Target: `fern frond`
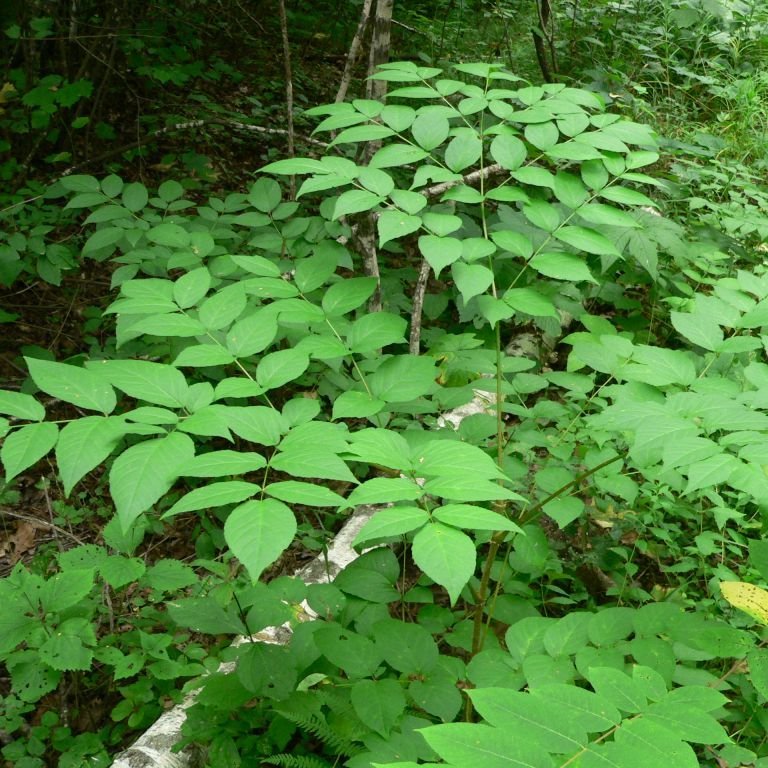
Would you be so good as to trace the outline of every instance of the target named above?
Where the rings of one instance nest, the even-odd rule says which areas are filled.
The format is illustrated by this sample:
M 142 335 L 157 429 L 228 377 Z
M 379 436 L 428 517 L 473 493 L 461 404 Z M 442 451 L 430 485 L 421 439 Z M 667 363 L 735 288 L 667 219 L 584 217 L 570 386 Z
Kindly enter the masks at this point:
M 294 755 L 284 753 L 280 753 L 262 759 L 263 762 L 269 763 L 286 768 L 331 768 L 330 764 L 316 756 Z
M 279 714 L 295 724 L 304 732 L 313 736 L 321 742 L 329 751 L 345 756 L 350 757 L 360 751 L 360 747 L 333 729 L 323 718 L 316 715 L 304 716 L 298 713 L 285 710 L 279 710 Z

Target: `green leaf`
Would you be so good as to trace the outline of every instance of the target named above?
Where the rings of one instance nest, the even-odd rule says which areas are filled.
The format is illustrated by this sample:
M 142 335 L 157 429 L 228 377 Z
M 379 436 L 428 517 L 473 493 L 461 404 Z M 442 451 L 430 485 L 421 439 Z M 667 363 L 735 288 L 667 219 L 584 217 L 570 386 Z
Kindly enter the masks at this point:
M 482 142 L 475 132 L 467 129 L 452 139 L 447 146 L 445 153 L 445 163 L 451 171 L 458 172 L 462 171 L 477 162 L 480 158 L 482 151 Z
M 711 351 L 716 351 L 723 342 L 724 337 L 723 332 L 718 323 L 713 318 L 702 313 L 692 314 L 677 312 L 670 312 L 670 318 L 673 326 L 684 338 L 694 344 Z
M 264 493 L 285 502 L 292 504 L 299 504 L 305 506 L 330 507 L 338 507 L 344 505 L 345 499 L 337 493 L 322 485 L 298 481 L 280 481 L 264 486 Z
M 521 312 L 534 316 L 544 316 L 557 317 L 557 311 L 554 305 L 549 298 L 539 293 L 534 289 L 528 288 L 511 288 L 503 295 L 503 301 L 515 310 Z
M 389 194 L 394 189 L 395 185 L 391 175 L 379 169 L 370 167 L 360 168 L 357 178 L 361 185 L 370 191 L 383 197 Z
M 112 387 L 99 376 L 91 371 L 74 366 L 29 357 L 25 357 L 30 374 L 36 385 L 45 392 L 82 408 L 100 411 L 105 414 L 110 413 L 116 406 L 116 397 Z
M 456 286 L 460 293 L 464 302 L 467 303 L 473 297 L 484 293 L 492 283 L 494 279 L 494 274 L 488 267 L 477 264 L 466 264 L 457 260 L 452 266 L 452 273 Z
M 557 144 L 560 135 L 556 124 L 552 121 L 537 123 L 530 123 L 526 125 L 524 133 L 526 140 L 539 150 L 543 151 L 547 151 L 551 149 Z
M 544 634 L 543 639 L 544 648 L 550 656 L 555 657 L 574 655 L 588 644 L 588 630 L 592 615 L 585 612 L 573 612 L 563 617 L 549 627 Z
M 60 632 L 56 632 L 38 648 L 41 661 L 53 669 L 63 671 L 90 670 L 94 652 L 84 646 L 82 640 L 78 637 Z
M 596 231 L 588 228 L 575 226 L 565 226 L 558 229 L 554 232 L 554 236 L 559 240 L 564 243 L 585 252 L 600 255 L 607 255 L 620 256 L 620 253 L 616 247 L 607 237 Z
M 181 476 L 190 477 L 200 477 L 204 478 L 245 474 L 263 468 L 266 464 L 264 457 L 257 453 L 240 451 L 224 450 L 218 450 L 196 456 L 189 461 L 182 467 Z
M 377 285 L 376 277 L 357 277 L 342 280 L 330 286 L 323 297 L 322 302 L 322 307 L 325 313 L 330 316 L 337 316 L 345 314 L 361 306 L 375 292 Z
M 225 609 L 210 597 L 201 597 L 185 598 L 166 603 L 170 618 L 180 626 L 189 628 L 196 632 L 211 634 L 234 634 L 238 635 L 247 634 L 247 630 L 234 605 Z
M 279 453 L 271 460 L 271 466 L 278 471 L 286 473 L 295 477 L 328 479 L 346 482 L 357 483 L 356 479 L 343 460 L 333 453 L 320 453 L 316 445 L 294 445 L 288 450 Z
M 186 494 L 161 516 L 163 520 L 185 512 L 222 506 L 233 503 L 240 502 L 258 493 L 262 487 L 256 484 L 240 481 L 225 481 L 210 484 L 194 490 Z
M 176 432 L 162 438 L 145 441 L 127 449 L 114 461 L 109 476 L 110 490 L 123 531 L 127 531 L 136 518 L 159 500 L 170 488 L 194 455 L 194 445 L 189 436 Z
M 351 702 L 355 712 L 362 722 L 373 731 L 386 738 L 405 711 L 406 699 L 399 681 L 388 679 L 374 680 L 364 679 L 358 681 L 353 684 L 350 692 Z
M 411 144 L 393 143 L 385 146 L 378 150 L 371 159 L 369 166 L 378 169 L 405 166 L 411 164 L 418 163 L 422 160 L 427 157 L 429 153 L 422 149 Z
M 343 628 L 334 623 L 326 623 L 313 633 L 313 638 L 317 647 L 328 661 L 333 665 L 340 668 L 352 679 L 371 677 L 381 663 L 381 656 L 377 648 L 371 640 L 347 628 Z
M 587 732 L 579 722 L 577 713 L 570 711 L 565 707 L 550 703 L 538 696 L 502 688 L 475 689 L 471 693 L 472 702 L 483 719 L 505 733 L 515 737 L 521 742 L 545 751 L 562 755 L 577 752 L 587 744 Z
M 337 198 L 332 217 L 332 220 L 336 220 L 343 216 L 370 210 L 374 209 L 385 200 L 382 196 L 366 190 L 355 189 L 344 192 Z
M 427 151 L 431 151 L 441 145 L 447 138 L 450 132 L 450 125 L 446 117 L 437 113 L 424 112 L 417 116 L 410 127 L 414 139 L 421 148 Z
M 423 676 L 428 674 L 437 666 L 439 659 L 438 646 L 428 631 L 420 625 L 389 618 L 375 623 L 373 630 L 376 646 L 387 663 L 401 674 L 411 676 Z
M 155 590 L 172 593 L 197 583 L 198 577 L 192 567 L 175 559 L 161 559 L 147 569 L 142 579 L 142 583 Z
M 607 226 L 627 228 L 639 228 L 642 226 L 640 222 L 628 213 L 615 207 L 599 203 L 590 203 L 578 209 L 578 215 L 587 222 L 600 226 Z
M 94 232 L 85 243 L 82 249 L 82 255 L 85 256 L 99 250 L 113 246 L 122 239 L 126 231 L 119 227 L 105 227 Z
M 721 453 L 691 464 L 683 469 L 688 477 L 688 483 L 683 493 L 688 494 L 706 488 L 725 483 L 740 465 L 739 461 L 735 456 L 725 453 Z
M 547 232 L 554 232 L 560 224 L 560 214 L 555 206 L 545 201 L 535 199 L 523 205 L 523 214 L 530 223 L 539 228 Z
M 639 683 L 621 671 L 606 667 L 593 667 L 588 670 L 587 677 L 596 693 L 622 712 L 629 714 L 635 714 L 644 710 L 647 705 L 647 699 Z
M 236 358 L 249 357 L 264 350 L 274 341 L 278 329 L 276 319 L 273 313 L 263 310 L 259 310 L 234 323 L 227 334 L 225 343 L 228 351 Z
M 560 280 L 575 282 L 588 281 L 597 284 L 589 269 L 582 259 L 569 254 L 556 252 L 538 253 L 530 260 L 530 265 L 541 274 Z
M 171 366 L 142 360 L 105 360 L 86 363 L 88 369 L 95 372 L 102 378 L 131 397 L 158 405 L 174 408 L 183 408 L 187 398 L 188 386 L 182 373 Z
M 438 521 L 453 527 L 473 530 L 510 531 L 522 534 L 522 529 L 505 516 L 482 507 L 468 504 L 451 504 L 436 508 L 431 515 Z
M 9 481 L 26 469 L 33 465 L 53 448 L 58 438 L 59 430 L 56 424 L 43 422 L 27 425 L 11 432 L 5 437 L 0 452 L 0 460 L 5 471 L 5 482 Z
M 366 504 L 383 504 L 404 501 L 414 501 L 424 495 L 420 486 L 410 479 L 403 477 L 390 478 L 374 477 L 362 483 L 350 493 L 347 499 L 347 506 L 351 507 Z
M 184 248 L 188 246 L 190 242 L 190 236 L 188 231 L 178 224 L 169 222 L 165 222 L 150 229 L 145 235 L 149 241 L 160 245 L 175 248 Z
M 19 392 L 7 391 L 0 390 L 0 413 L 9 415 L 17 418 L 26 419 L 34 421 L 42 421 L 45 417 L 45 409 L 43 405 L 36 400 L 31 395 Z
M 341 131 L 331 143 L 330 146 L 334 146 L 341 143 L 354 143 L 366 141 L 375 141 L 390 137 L 395 135 L 395 131 L 385 125 L 369 124 L 370 125 L 355 126 Z
M 383 106 L 379 103 L 380 116 L 382 121 L 391 128 L 399 133 L 403 132 L 409 128 L 413 122 L 416 116 L 416 110 L 411 107 L 402 105 L 389 105 Z
M 363 527 L 353 541 L 353 546 L 359 546 L 367 542 L 383 538 L 397 537 L 416 529 L 420 528 L 430 520 L 427 512 L 416 507 L 395 506 L 377 511 L 374 515 Z
M 266 567 L 276 560 L 292 542 L 297 530 L 296 520 L 290 509 L 281 502 L 271 498 L 259 501 L 249 501 L 239 506 L 230 513 L 224 525 L 224 537 L 233 555 L 239 559 L 248 572 L 253 582 L 257 581 Z
M 256 381 L 265 391 L 281 387 L 298 378 L 305 372 L 309 365 L 309 358 L 303 351 L 293 348 L 267 354 L 260 361 L 256 370 Z
M 199 321 L 180 313 L 170 313 L 151 317 L 146 317 L 131 325 L 130 330 L 133 336 L 142 334 L 176 338 L 193 337 L 205 334 L 205 329 Z
M 373 374 L 369 376 L 368 381 L 373 396 L 388 403 L 395 402 L 407 402 L 427 394 L 435 388 L 435 380 L 437 373 L 434 360 L 430 358 L 406 355 L 398 355 L 386 359 Z
M 128 430 L 123 418 L 95 416 L 87 416 L 71 422 L 62 428 L 56 447 L 56 458 L 66 497 L 70 494 L 72 489 L 83 476 L 103 462 L 111 454 Z
M 546 751 L 513 734 L 483 724 L 469 723 L 446 723 L 418 730 L 427 742 L 447 764 L 457 766 L 481 766 L 485 768 L 553 768 L 554 764 Z
M 429 479 L 424 486 L 424 490 L 433 495 L 456 501 L 488 501 L 504 499 L 523 501 L 523 497 L 509 490 L 494 482 L 469 476 L 454 475 L 450 477 L 445 476 Z
M 122 203 L 127 210 L 134 213 L 143 209 L 147 204 L 149 197 L 146 187 L 142 184 L 138 182 L 126 184 L 122 192 Z
M 173 365 L 177 367 L 214 367 L 227 365 L 234 362 L 235 358 L 229 351 L 215 344 L 205 343 L 187 347 L 181 350 L 173 362 Z
M 653 200 L 644 194 L 632 188 L 620 186 L 611 186 L 602 188 L 599 193 L 600 197 L 607 199 L 613 202 L 625 205 L 634 205 L 645 206 L 655 208 L 656 206 Z
M 423 194 L 414 191 L 395 189 L 389 196 L 392 202 L 400 209 L 408 214 L 414 215 L 419 213 L 427 204 L 427 199 Z
M 228 406 L 224 412 L 230 429 L 239 436 L 251 442 L 267 446 L 272 446 L 277 444 L 288 427 L 280 413 L 271 408 L 263 406 Z
M 173 299 L 180 308 L 185 309 L 196 305 L 207 293 L 210 288 L 212 280 L 209 270 L 205 267 L 200 267 L 189 272 L 179 278 L 173 285 Z
M 525 145 L 520 139 L 514 136 L 506 134 L 499 134 L 492 141 L 490 147 L 490 152 L 495 162 L 508 170 L 516 170 L 522 165 L 526 158 L 527 152 Z
M 387 242 L 410 234 L 416 231 L 421 227 L 422 221 L 420 217 L 410 215 L 398 210 L 398 211 L 388 210 L 381 213 L 377 220 L 377 229 L 379 236 L 379 247 L 383 247 Z
M 363 354 L 376 351 L 389 344 L 397 344 L 405 342 L 404 334 L 407 326 L 407 321 L 399 316 L 386 312 L 378 312 L 366 315 L 356 319 L 346 336 L 347 344 L 352 352 Z
M 322 286 L 333 274 L 338 266 L 339 260 L 339 253 L 335 248 L 324 246 L 322 241 L 315 248 L 312 255 L 297 262 L 294 277 L 294 281 L 297 287 L 302 293 L 306 294 Z
M 237 319 L 246 307 L 247 299 L 243 284 L 236 283 L 220 290 L 204 301 L 199 308 L 199 321 L 209 330 L 218 330 L 224 328 Z
M 527 259 L 533 254 L 533 245 L 530 239 L 524 234 L 511 230 L 502 230 L 491 233 L 491 238 L 496 245 L 501 249 L 509 252 L 516 256 Z
M 436 277 L 439 276 L 440 271 L 445 267 L 457 261 L 462 255 L 462 241 L 456 238 L 448 237 L 439 237 L 435 235 L 427 235 L 418 237 L 418 245 L 421 253 L 427 261 L 434 271 Z
M 40 598 L 43 609 L 47 611 L 65 611 L 81 602 L 92 591 L 94 583 L 94 572 L 92 568 L 72 568 L 57 574 L 50 578 L 45 584 L 40 593 Z
M 336 397 L 333 403 L 332 417 L 334 420 L 346 418 L 366 418 L 374 415 L 382 410 L 385 406 L 385 401 L 373 398 L 366 392 L 347 390 Z
M 420 476 L 447 476 L 452 478 L 459 474 L 466 474 L 481 479 L 492 479 L 504 476 L 490 456 L 477 446 L 455 440 L 437 439 L 423 444 L 419 450 L 415 451 L 412 459 L 414 471 Z
M 583 183 L 579 177 L 565 171 L 559 170 L 555 175 L 553 189 L 555 195 L 560 202 L 569 207 L 575 209 L 579 208 L 579 214 L 581 214 L 581 210 L 588 197 L 588 193 Z
M 278 175 L 293 175 L 313 173 L 325 174 L 330 172 L 329 168 L 319 161 L 305 158 L 294 158 L 273 162 L 261 168 L 259 172 L 266 173 L 270 173 Z
M 457 601 L 462 590 L 474 573 L 476 565 L 476 553 L 474 544 L 470 538 L 456 529 L 439 523 L 432 523 L 419 530 L 414 538 L 412 548 L 412 557 L 417 566 L 431 579 L 442 586 L 447 590 L 452 605 Z

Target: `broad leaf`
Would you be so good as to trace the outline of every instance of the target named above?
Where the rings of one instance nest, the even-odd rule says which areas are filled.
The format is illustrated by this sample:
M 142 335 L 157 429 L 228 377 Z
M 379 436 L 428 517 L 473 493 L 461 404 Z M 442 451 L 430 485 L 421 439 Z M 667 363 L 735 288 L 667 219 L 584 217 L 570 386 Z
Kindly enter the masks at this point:
M 301 376 L 306 370 L 309 365 L 309 357 L 301 351 L 294 348 L 282 350 L 265 355 L 260 361 L 256 370 L 256 381 L 265 391 L 281 387 Z
M 5 481 L 9 481 L 26 469 L 33 465 L 53 448 L 59 436 L 59 430 L 56 424 L 44 422 L 27 425 L 11 432 L 5 437 L 0 452 L 0 457 L 5 473 Z
M 419 250 L 432 268 L 436 276 L 439 276 L 440 271 L 445 267 L 457 261 L 462 255 L 462 241 L 456 238 L 448 237 L 439 237 L 435 235 L 425 235 L 418 238 Z
M 105 414 L 111 413 L 116 404 L 116 397 L 113 388 L 93 371 L 60 363 L 26 357 L 26 362 L 33 380 L 39 388 L 49 394 L 82 408 L 99 411 Z
M 540 274 L 560 280 L 575 282 L 587 281 L 597 283 L 587 266 L 582 259 L 566 253 L 551 252 L 536 254 L 530 261 L 530 265 Z
M 389 344 L 405 343 L 404 335 L 407 325 L 405 318 L 386 312 L 377 312 L 362 316 L 355 321 L 346 336 L 347 344 L 352 352 L 363 354 L 373 352 Z
M 377 229 L 379 236 L 379 246 L 382 247 L 389 241 L 408 235 L 418 230 L 422 226 L 422 221 L 420 217 L 407 214 L 401 211 L 392 210 L 388 210 L 381 213 L 377 220 Z
M 224 537 L 232 553 L 237 557 L 247 570 L 253 582 L 257 581 L 266 567 L 276 560 L 291 543 L 296 533 L 297 527 L 293 513 L 285 504 L 273 498 L 259 501 L 249 501 L 239 506 L 230 513 L 224 525 Z
M 10 391 L 0 391 L 0 413 L 19 418 L 34 421 L 42 421 L 45 417 L 45 407 L 30 395 L 25 393 Z
M 64 493 L 68 496 L 74 486 L 83 476 L 103 462 L 111 454 L 127 431 L 127 426 L 122 418 L 114 417 L 88 416 L 71 422 L 62 428 L 56 447 L 56 458 L 64 489 Z
M 424 573 L 447 590 L 452 605 L 457 601 L 462 590 L 474 573 L 476 565 L 476 551 L 472 540 L 459 530 L 439 523 L 432 523 L 421 529 L 414 537 L 412 548 L 413 560 Z
M 184 465 L 180 474 L 186 477 L 200 477 L 204 478 L 245 474 L 260 469 L 266 465 L 266 460 L 260 454 L 252 452 L 225 450 L 218 450 L 196 456 Z
M 188 387 L 183 374 L 171 366 L 140 360 L 106 360 L 87 364 L 88 369 L 95 372 L 102 378 L 131 397 L 158 405 L 174 408 L 183 407 L 187 397 Z
M 136 518 L 159 500 L 172 486 L 194 454 L 194 444 L 189 437 L 176 431 L 163 438 L 148 440 L 128 448 L 114 461 L 110 473 L 110 491 L 116 506 L 117 515 L 123 531 L 127 531 Z
M 377 511 L 374 515 L 363 527 L 353 541 L 353 546 L 358 546 L 373 540 L 400 536 L 413 530 L 419 529 L 429 521 L 429 516 L 426 511 L 416 507 L 397 506 Z
M 192 491 L 186 494 L 161 516 L 165 519 L 185 512 L 217 507 L 239 502 L 253 496 L 261 490 L 261 485 L 239 481 L 223 481 L 225 482 L 212 483 Z

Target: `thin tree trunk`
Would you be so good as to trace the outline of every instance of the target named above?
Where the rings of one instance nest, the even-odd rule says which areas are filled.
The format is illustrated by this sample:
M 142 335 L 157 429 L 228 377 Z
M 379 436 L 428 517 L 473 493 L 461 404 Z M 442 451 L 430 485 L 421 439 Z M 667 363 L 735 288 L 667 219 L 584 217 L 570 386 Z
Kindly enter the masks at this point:
M 543 77 L 546 82 L 554 82 L 553 73 L 557 73 L 557 64 L 554 37 L 551 0 L 534 0 L 537 11 L 537 24 L 532 30 L 534 44 L 537 60 Z
M 364 274 L 376 278 L 378 287 L 369 301 L 368 309 L 371 313 L 381 311 L 382 305 L 380 278 L 376 240 L 376 228 L 373 216 L 369 213 L 362 216 L 355 237 L 358 252 L 362 255 Z M 377 0 L 374 19 L 368 71 L 370 75 L 374 74 L 378 65 L 388 62 L 391 33 L 391 23 L 394 0 Z M 368 79 L 366 85 L 366 98 L 384 101 L 386 99 L 387 81 Z M 359 165 L 367 165 L 374 154 L 381 146 L 381 141 L 365 143 L 357 160 Z
M 359 54 L 365 32 L 370 20 L 372 3 L 373 0 L 364 0 L 363 8 L 358 26 L 348 52 L 340 84 L 335 100 L 336 103 L 343 101 L 346 96 L 351 80 L 353 68 Z
M 295 154 L 293 112 L 293 92 L 291 58 L 288 35 L 287 18 L 285 0 L 278 0 L 283 51 L 286 95 L 287 130 L 287 147 L 289 157 L 293 158 Z M 290 184 L 291 200 L 296 198 L 296 189 L 295 176 L 290 176 Z

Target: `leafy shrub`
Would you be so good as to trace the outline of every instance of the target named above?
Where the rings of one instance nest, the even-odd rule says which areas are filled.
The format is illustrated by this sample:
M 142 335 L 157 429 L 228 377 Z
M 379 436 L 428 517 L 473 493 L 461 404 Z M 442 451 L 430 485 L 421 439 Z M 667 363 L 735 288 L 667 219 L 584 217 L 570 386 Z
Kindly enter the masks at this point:
M 270 175 L 305 175 L 297 202 L 283 199 L 278 183 L 263 177 L 249 191 L 195 206 L 172 181 L 151 192 L 117 178 L 69 177 L 70 206 L 92 209 L 84 254 L 116 263 L 115 342 L 82 365 L 26 358 L 36 388 L 89 414 L 59 423 L 47 419 L 43 398 L 20 392 L 0 392 L 5 439 L 0 456 L 9 481 L 54 449 L 65 494 L 90 472 L 106 464 L 119 527 L 141 533 L 142 521 L 186 516 L 193 537 L 206 530 L 225 558 L 237 558 L 251 580 L 234 604 L 197 594 L 168 607 L 176 623 L 203 633 L 251 633 L 292 618 L 285 606 L 305 599 L 325 620 L 297 623 L 288 648 L 246 644 L 226 653 L 239 662 L 235 675 L 208 675 L 189 718 L 189 740 L 210 742 L 209 764 L 321 764 L 324 755 L 357 766 L 424 761 L 602 765 L 698 765 L 704 749 L 754 759 L 762 737 L 746 730 L 743 749 L 733 746 L 722 723 L 746 724 L 768 689 L 757 635 L 714 618 L 714 599 L 700 603 L 632 581 L 654 541 L 627 547 L 621 521 L 644 509 L 643 530 L 655 533 L 665 503 L 679 516 L 679 529 L 705 558 L 717 548 L 708 523 L 746 547 L 742 525 L 764 501 L 768 481 L 760 467 L 765 415 L 760 331 L 767 288 L 759 268 L 709 275 L 707 291 L 693 290 L 678 274 L 719 260 L 709 242 L 692 242 L 658 213 L 645 188 L 656 186 L 657 139 L 649 128 L 607 112 L 595 93 L 561 85 L 529 86 L 492 64 L 460 64 L 449 78 L 440 69 L 401 62 L 385 66 L 375 76 L 397 84 L 387 105 L 365 99 L 316 109 L 339 155 L 277 161 L 262 170 Z M 369 551 L 327 586 L 259 581 L 294 541 L 301 521 L 315 515 L 329 523 L 359 503 L 383 505 L 356 539 L 356 545 L 405 544 Z M 365 312 L 378 280 L 358 273 L 360 257 L 346 245 L 360 242 L 372 215 L 381 265 L 383 312 Z M 487 407 L 454 428 L 442 414 L 482 396 Z M 66 646 L 86 664 L 98 643 L 95 638 Z M 137 682 L 119 712 L 126 713 L 151 694 Z M 366 165 L 352 159 L 359 144 L 382 142 Z M 86 591 L 92 588 L 92 571 L 78 569 L 66 577 Z M 655 328 L 658 301 L 671 308 L 668 328 Z M 722 563 L 711 571 L 718 580 L 735 580 L 737 573 Z M 520 355 L 522 335 L 535 330 L 536 346 Z M 14 642 L 43 655 L 26 630 Z M 699 528 L 687 533 L 694 508 Z

